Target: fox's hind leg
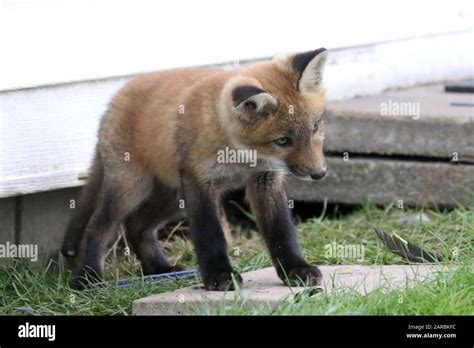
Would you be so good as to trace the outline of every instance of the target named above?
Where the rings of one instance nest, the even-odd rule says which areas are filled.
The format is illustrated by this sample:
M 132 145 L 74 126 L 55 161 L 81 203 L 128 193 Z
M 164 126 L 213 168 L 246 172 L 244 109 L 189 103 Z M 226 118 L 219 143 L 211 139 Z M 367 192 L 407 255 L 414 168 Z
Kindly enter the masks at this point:
M 103 170 L 99 155 L 97 154 L 93 162 L 87 182 L 85 186 L 81 190 L 77 204 L 72 216 L 67 227 L 61 250 L 61 253 L 69 259 L 77 256 L 83 235 L 96 206 L 97 196 L 101 189 L 103 177 Z
M 127 217 L 125 224 L 127 239 L 130 243 L 133 250 L 141 262 L 144 275 L 166 273 L 175 270 L 169 263 L 160 246 L 158 236 L 159 230 L 163 228 L 166 224 L 177 220 L 185 215 L 183 209 L 179 209 L 178 202 L 178 191 L 163 184 L 159 180 L 155 179 L 152 194 L 139 208 Z
M 105 259 L 116 240 L 118 239 L 120 226 L 128 215 L 138 207 L 151 194 L 152 186 L 152 178 L 141 172 L 134 173 L 129 171 L 128 175 L 122 173 L 119 177 L 104 177 L 104 181 L 96 205 L 94 212 L 86 229 L 84 237 L 81 244 L 80 266 L 76 277 L 71 286 L 77 289 L 83 288 L 85 284 L 84 279 L 87 278 L 93 281 L 101 280 L 103 277 Z M 115 179 L 120 177 L 120 181 Z

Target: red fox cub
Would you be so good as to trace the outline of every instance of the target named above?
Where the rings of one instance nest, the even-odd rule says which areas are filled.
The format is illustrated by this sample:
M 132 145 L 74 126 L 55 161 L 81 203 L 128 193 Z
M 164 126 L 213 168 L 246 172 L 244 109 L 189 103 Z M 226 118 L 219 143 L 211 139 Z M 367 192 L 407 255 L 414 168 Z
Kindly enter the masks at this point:
M 77 258 L 80 267 L 71 286 L 79 288 L 85 287 L 85 278 L 97 280 L 103 277 L 104 260 L 118 236 L 119 226 L 123 224 L 131 247 L 140 259 L 144 274 L 158 274 L 173 270 L 160 248 L 157 230 L 186 213 L 204 286 L 209 290 L 226 290 L 243 279 L 232 269 L 228 256 L 226 241 L 219 220 L 219 198 L 224 192 L 243 187 L 278 274 L 283 281 L 292 284 L 298 281 L 313 285 L 320 283 L 321 273 L 318 268 L 307 263 L 299 250 L 284 188 L 284 179 L 288 172 L 302 179 L 317 180 L 326 174 L 326 165 L 323 153 L 325 96 L 321 84 L 323 68 L 327 57 L 327 49 L 321 48 L 313 51 L 284 56 L 231 71 L 204 68 L 182 69 L 146 74 L 131 80 L 114 97 L 101 122 L 96 154 L 88 181 L 81 194 L 76 211 L 69 224 L 62 249 L 64 255 Z

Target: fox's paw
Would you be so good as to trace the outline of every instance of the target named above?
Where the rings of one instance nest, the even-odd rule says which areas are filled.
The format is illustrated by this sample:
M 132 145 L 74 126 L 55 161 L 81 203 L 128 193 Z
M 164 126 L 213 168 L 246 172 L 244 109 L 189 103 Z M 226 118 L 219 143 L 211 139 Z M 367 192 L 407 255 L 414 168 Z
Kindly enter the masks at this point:
M 87 267 L 82 267 L 78 273 L 72 280 L 69 285 L 70 285 L 71 289 L 78 290 L 84 290 L 92 285 L 103 281 L 103 277 L 102 272 L 91 269 Z
M 76 276 L 70 283 L 69 285 L 71 289 L 80 291 L 84 290 L 88 287 L 88 283 L 87 282 L 84 278 Z
M 222 291 L 233 290 L 235 289 L 234 282 L 239 286 L 242 282 L 242 278 L 239 273 L 233 272 L 222 272 L 218 273 L 210 273 L 203 279 L 206 290 L 211 291 Z
M 308 264 L 309 265 L 305 265 L 292 268 L 286 270 L 285 274 L 281 274 L 280 277 L 283 281 L 285 283 L 290 286 L 316 286 L 321 284 L 322 278 L 322 274 L 320 270 L 316 266 L 312 266 Z

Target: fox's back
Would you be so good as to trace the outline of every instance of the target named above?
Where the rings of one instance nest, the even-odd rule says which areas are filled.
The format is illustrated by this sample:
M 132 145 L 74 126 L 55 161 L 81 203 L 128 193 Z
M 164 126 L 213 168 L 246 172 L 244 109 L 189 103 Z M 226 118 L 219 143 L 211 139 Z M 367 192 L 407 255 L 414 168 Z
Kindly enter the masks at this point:
M 167 184 L 176 187 L 180 185 L 180 169 L 191 171 L 202 181 L 222 181 L 221 176 L 232 178 L 249 175 L 249 169 L 242 173 L 241 166 L 228 166 L 216 162 L 216 152 L 227 147 L 255 151 L 263 164 L 270 163 L 270 167 L 317 168 L 323 167 L 322 145 L 323 135 L 321 118 L 325 104 L 324 92 L 319 85 L 321 77 L 319 72 L 326 55 L 312 61 L 307 70 L 308 60 L 321 50 L 300 55 L 284 57 L 247 66 L 237 71 L 228 71 L 202 68 L 182 69 L 146 74 L 132 80 L 116 94 L 102 123 L 99 146 L 112 150 L 111 157 L 117 158 L 114 168 L 120 167 L 131 176 L 150 174 L 157 177 Z M 295 139 L 289 141 L 289 146 L 275 144 L 275 140 L 289 140 L 288 134 Z M 124 166 L 122 160 L 124 151 L 130 153 L 131 161 Z
M 189 94 L 197 84 L 225 72 L 219 69 L 197 68 L 189 68 L 144 74 L 129 81 L 113 98 L 109 109 L 102 122 L 99 143 L 113 149 L 117 152 L 129 152 L 134 165 L 150 170 L 168 184 L 175 186 L 179 185 L 179 157 L 175 134 L 179 131 L 177 123 L 179 115 L 185 115 L 186 101 Z

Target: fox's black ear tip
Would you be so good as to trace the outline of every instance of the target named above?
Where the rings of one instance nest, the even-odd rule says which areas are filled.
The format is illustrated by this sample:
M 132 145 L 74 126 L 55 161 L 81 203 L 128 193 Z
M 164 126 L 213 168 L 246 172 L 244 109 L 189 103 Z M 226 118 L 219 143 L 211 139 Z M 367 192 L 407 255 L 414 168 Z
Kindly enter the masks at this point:
M 295 56 L 304 56 L 308 58 L 313 58 L 322 53 L 327 51 L 327 48 L 323 47 L 321 47 L 316 49 L 303 52 L 300 53 Z
M 312 51 L 309 51 L 297 54 L 293 57 L 292 66 L 295 71 L 300 74 L 302 74 L 305 69 L 310 62 L 312 60 L 319 55 L 324 52 L 328 50 L 327 49 L 323 47 L 322 47 Z

